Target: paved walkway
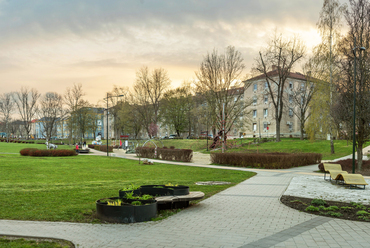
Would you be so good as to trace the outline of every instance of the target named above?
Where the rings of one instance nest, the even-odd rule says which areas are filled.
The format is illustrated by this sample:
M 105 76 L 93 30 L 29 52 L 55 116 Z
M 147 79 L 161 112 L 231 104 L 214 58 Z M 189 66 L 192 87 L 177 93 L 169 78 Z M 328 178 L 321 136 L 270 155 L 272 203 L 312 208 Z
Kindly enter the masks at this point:
M 162 221 L 130 224 L 90 224 L 55 222 L 16 221 L 6 220 L 0 220 L 0 234 L 33 236 L 55 238 L 70 240 L 78 247 L 226 247 L 239 247 L 243 248 L 258 247 L 369 247 L 370 241 L 370 223 L 341 220 L 302 213 L 292 209 L 280 203 L 279 199 L 289 184 L 290 180 L 297 174 L 312 174 L 317 165 L 285 170 L 255 170 L 257 175 L 233 187 L 227 189 L 205 200 L 200 203 Z M 223 168 L 219 166 L 192 164 L 192 166 Z M 243 168 L 227 168 L 237 170 L 252 170 Z

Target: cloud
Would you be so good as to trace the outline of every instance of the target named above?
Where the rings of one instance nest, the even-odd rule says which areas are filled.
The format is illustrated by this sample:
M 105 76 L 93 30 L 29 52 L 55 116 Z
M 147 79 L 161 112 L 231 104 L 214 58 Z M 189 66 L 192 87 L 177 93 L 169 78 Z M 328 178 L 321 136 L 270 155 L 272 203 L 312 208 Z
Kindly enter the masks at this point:
M 55 1 L 45 0 L 29 1 L 25 0 L 9 1 L 0 1 L 0 31 L 2 35 L 0 42 L 0 74 L 7 70 L 6 79 L 36 85 L 40 82 L 48 82 L 54 87 L 62 87 L 61 81 L 65 80 L 69 83 L 75 79 L 97 87 L 103 82 L 117 84 L 116 78 L 129 85 L 133 82 L 136 70 L 142 66 L 170 68 L 169 74 L 174 76 L 173 81 L 179 82 L 193 77 L 205 54 L 215 49 L 221 52 L 229 45 L 235 46 L 242 54 L 248 71 L 259 49 L 264 46 L 268 36 L 276 28 L 288 34 L 301 31 L 302 37 L 312 37 L 322 4 L 322 0 L 279 0 L 266 0 L 262 1 L 248 0 L 203 0 L 172 1 L 168 0 L 125 0 L 121 1 L 81 0 L 61 0 Z M 12 75 L 10 70 L 19 70 L 18 75 Z M 4 79 L 0 78 L 0 83 L 4 83 Z

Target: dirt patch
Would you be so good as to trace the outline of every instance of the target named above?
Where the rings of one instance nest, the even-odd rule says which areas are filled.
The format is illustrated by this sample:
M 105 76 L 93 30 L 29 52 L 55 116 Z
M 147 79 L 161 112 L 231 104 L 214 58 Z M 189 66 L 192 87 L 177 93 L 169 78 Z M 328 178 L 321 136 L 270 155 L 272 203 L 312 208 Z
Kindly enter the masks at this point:
M 314 199 L 283 195 L 281 198 L 281 202 L 287 206 L 297 210 L 311 214 L 319 215 L 323 216 L 356 221 L 361 221 L 370 222 L 370 205 L 365 205 L 358 203 L 348 203 L 333 201 L 326 201 L 321 207 L 313 202 Z

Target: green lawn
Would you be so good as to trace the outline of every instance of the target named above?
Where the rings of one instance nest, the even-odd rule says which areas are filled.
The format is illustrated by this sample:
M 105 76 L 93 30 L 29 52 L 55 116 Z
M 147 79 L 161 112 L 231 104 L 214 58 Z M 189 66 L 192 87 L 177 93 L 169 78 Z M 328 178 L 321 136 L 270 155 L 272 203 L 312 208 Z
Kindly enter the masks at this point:
M 66 248 L 71 247 L 72 243 L 65 241 L 41 241 L 37 239 L 34 240 L 30 239 L 27 240 L 19 238 L 15 238 L 3 236 L 4 237 L 0 237 L 0 247 L 7 248 Z
M 228 150 L 231 152 L 240 152 L 257 151 L 262 153 L 269 152 L 282 152 L 295 153 L 299 152 L 308 153 L 321 153 L 323 156 L 322 160 L 330 160 L 338 158 L 352 154 L 352 143 L 348 143 L 344 140 L 335 140 L 334 142 L 335 154 L 330 154 L 330 141 L 324 140 L 317 140 L 312 142 L 309 140 L 302 140 L 291 138 L 284 138 L 279 142 L 269 142 L 263 143 L 256 145 L 247 145 L 242 147 Z M 365 144 L 369 146 L 369 143 Z
M 136 185 L 173 183 L 174 184 L 189 185 L 191 191 L 203 191 L 207 197 L 236 184 L 254 175 L 254 173 L 238 171 L 191 167 L 164 164 L 146 165 L 139 165 L 137 161 L 111 157 L 89 156 L 57 157 L 35 157 L 21 156 L 17 154 L 0 154 L 0 219 L 36 220 L 86 222 L 95 222 L 95 201 L 101 198 L 118 196 L 118 190 L 132 183 Z M 0 151 L 16 152 L 25 147 L 32 147 L 28 144 L 12 144 L 0 143 Z M 230 181 L 232 185 L 208 186 L 199 186 L 194 183 L 198 181 Z

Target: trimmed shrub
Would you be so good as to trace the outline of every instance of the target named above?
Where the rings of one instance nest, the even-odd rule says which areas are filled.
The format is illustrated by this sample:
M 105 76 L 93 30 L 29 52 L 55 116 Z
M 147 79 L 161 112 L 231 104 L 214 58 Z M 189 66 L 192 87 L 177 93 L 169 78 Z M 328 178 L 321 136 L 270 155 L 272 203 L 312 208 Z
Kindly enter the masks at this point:
M 95 145 L 91 144 L 88 144 L 88 148 L 93 149 L 95 149 Z
M 107 152 L 107 146 L 103 145 L 100 146 L 100 151 Z M 113 152 L 113 146 L 108 146 L 108 152 Z
M 48 150 L 46 149 L 40 150 L 36 148 L 25 148 L 20 151 L 20 154 L 24 156 L 52 156 L 56 157 L 63 156 L 74 156 L 78 154 L 73 150 L 62 149 L 58 150 Z
M 187 149 L 175 149 L 161 148 L 157 148 L 157 153 L 155 156 L 155 148 L 143 147 L 137 147 L 136 150 L 136 154 L 141 157 L 148 158 L 156 158 L 169 161 L 191 162 L 193 155 L 193 150 Z
M 20 153 L 22 156 L 29 156 L 30 155 L 30 151 L 31 152 L 39 149 L 36 148 L 25 148 L 21 150 Z
M 344 159 L 346 160 L 342 160 L 334 162 L 328 162 L 328 164 L 340 164 L 342 168 L 343 171 L 346 171 L 350 173 L 352 172 L 352 159 Z M 370 167 L 370 160 L 363 160 L 362 168 L 363 170 Z M 323 163 L 320 163 L 318 166 L 319 170 L 323 172 L 324 172 L 324 168 Z M 357 172 L 357 159 L 355 162 L 355 168 Z
M 136 151 L 137 156 L 145 158 L 157 158 L 157 156 L 155 156 L 155 148 L 145 147 L 138 147 L 137 146 Z
M 211 159 L 212 163 L 216 164 L 231 165 L 231 166 L 244 167 L 263 168 L 268 169 L 284 169 L 288 168 L 315 164 L 320 162 L 323 154 L 315 153 L 291 153 L 293 154 L 285 153 L 258 153 L 260 154 L 252 153 L 211 153 Z

